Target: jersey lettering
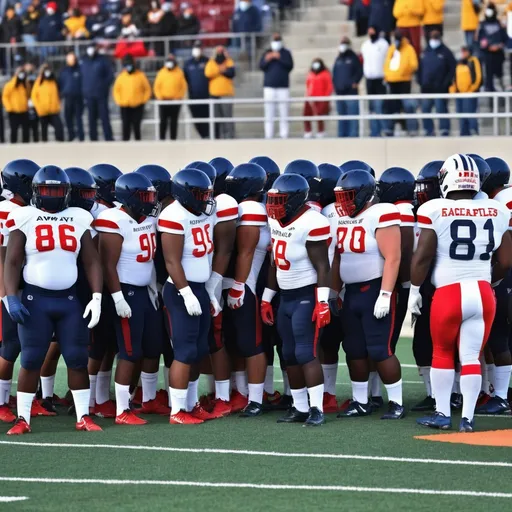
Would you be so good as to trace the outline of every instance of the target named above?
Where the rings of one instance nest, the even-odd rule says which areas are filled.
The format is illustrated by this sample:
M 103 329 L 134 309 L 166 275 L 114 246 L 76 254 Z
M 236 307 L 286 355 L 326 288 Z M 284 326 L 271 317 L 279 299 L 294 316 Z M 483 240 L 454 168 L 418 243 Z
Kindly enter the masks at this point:
M 55 249 L 55 239 L 52 225 L 46 224 L 41 225 L 37 225 L 35 229 L 36 237 L 36 249 L 41 252 L 51 251 Z M 68 231 L 72 233 L 75 232 L 75 227 L 67 224 L 58 225 L 58 232 L 59 244 L 62 250 L 72 252 L 76 251 L 78 244 L 77 239 L 72 235 L 68 234 Z
M 149 234 L 145 233 L 139 236 L 140 249 L 144 252 L 141 254 L 137 255 L 136 260 L 138 262 L 147 262 L 154 259 L 155 254 L 156 250 L 156 233 Z
M 194 243 L 197 248 L 192 251 L 193 256 L 199 258 L 211 253 L 212 253 L 213 249 L 213 243 L 210 239 L 209 232 L 209 224 L 207 224 L 203 227 L 196 227 L 192 228 L 191 232 L 193 239 Z
M 361 226 L 357 226 L 352 229 L 349 245 L 350 251 L 353 253 L 365 253 L 365 237 L 366 233 L 365 229 Z M 345 251 L 344 244 L 347 234 L 349 228 L 341 226 L 342 227 L 338 227 L 337 232 L 338 243 L 337 244 L 339 253 L 341 254 Z
M 281 270 L 286 271 L 290 269 L 291 263 L 287 260 L 285 255 L 286 251 L 287 243 L 285 240 L 278 240 L 274 246 L 275 249 L 274 254 L 274 258 L 277 267 Z

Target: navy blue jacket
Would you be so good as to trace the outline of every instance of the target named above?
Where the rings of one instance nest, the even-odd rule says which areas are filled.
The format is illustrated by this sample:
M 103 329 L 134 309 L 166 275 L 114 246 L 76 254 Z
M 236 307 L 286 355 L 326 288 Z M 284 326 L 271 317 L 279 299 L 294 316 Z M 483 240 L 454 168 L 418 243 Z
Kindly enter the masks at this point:
M 291 52 L 287 48 L 282 48 L 279 52 L 281 58 L 268 61 L 264 60 L 268 53 L 272 51 L 271 49 L 267 49 L 260 60 L 260 68 L 264 73 L 264 87 L 277 88 L 289 88 L 289 74 L 293 69 L 294 65 Z
M 483 39 L 487 40 L 489 46 L 500 44 L 507 44 L 507 33 L 503 28 L 498 20 L 491 20 L 489 21 L 485 20 L 480 24 L 480 28 L 478 36 L 479 43 L 481 43 Z M 483 51 L 487 51 L 486 47 Z
M 59 91 L 62 97 L 70 97 L 75 98 L 82 97 L 82 76 L 80 67 L 78 64 L 74 66 L 65 66 L 60 72 L 58 79 Z
M 82 85 L 82 90 L 84 98 L 92 98 L 99 99 L 108 96 L 110 87 L 114 79 L 112 64 L 109 58 L 103 55 L 96 55 L 92 58 L 86 56 L 81 63 Z
M 442 43 L 441 46 L 435 50 L 429 47 L 425 51 L 420 61 L 419 67 L 418 80 L 421 87 L 421 92 L 428 93 L 447 93 L 454 78 L 456 66 L 456 60 L 450 49 Z
M 64 39 L 62 32 L 64 27 L 61 14 L 57 13 L 49 16 L 48 14 L 43 15 L 39 22 L 37 38 L 39 42 L 49 42 L 60 41 Z
M 232 19 L 232 31 L 235 33 L 249 32 L 249 33 L 262 31 L 262 17 L 259 9 L 252 4 L 245 12 L 238 9 L 234 12 Z
M 332 76 L 333 84 L 336 94 L 347 94 L 356 93 L 353 88 L 353 84 L 359 83 L 363 76 L 363 68 L 360 60 L 353 50 L 349 49 L 344 53 L 340 53 L 336 59 L 333 67 Z
M 185 62 L 183 69 L 188 86 L 189 99 L 202 99 L 209 98 L 209 80 L 205 77 L 204 70 L 209 58 L 202 56 L 199 59 L 191 58 Z
M 395 24 L 395 20 L 393 16 L 393 12 L 394 0 L 371 0 L 370 5 L 370 11 L 368 23 L 368 26 L 372 26 L 377 27 L 378 31 L 382 31 L 386 33 L 389 33 L 393 31 Z

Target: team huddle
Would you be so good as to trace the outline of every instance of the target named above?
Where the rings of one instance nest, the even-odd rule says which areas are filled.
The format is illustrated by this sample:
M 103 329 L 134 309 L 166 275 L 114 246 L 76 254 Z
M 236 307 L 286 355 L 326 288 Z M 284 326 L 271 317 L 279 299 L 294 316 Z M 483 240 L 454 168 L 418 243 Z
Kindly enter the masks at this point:
M 29 434 L 31 417 L 56 415 L 55 404 L 66 404 L 77 414 L 76 430 L 100 431 L 93 417 L 113 418 L 116 425 L 145 425 L 149 414 L 168 415 L 172 424 L 198 424 L 236 413 L 245 418 L 257 417 L 269 410 L 285 410 L 277 422 L 319 426 L 325 422 L 325 413 L 337 413 L 338 418 L 366 416 L 382 409 L 381 420 L 404 419 L 401 367 L 395 351 L 407 310 L 411 312 L 414 325 L 413 352 L 427 395 L 412 410 L 426 412 L 417 422 L 430 428 L 451 429 L 451 410 L 461 409 L 460 432 L 474 431 L 474 414 L 510 414 L 508 395 L 512 363 L 508 300 L 512 262 L 510 169 L 502 159 L 459 154 L 425 165 L 417 177 L 403 167 L 390 167 L 376 180 L 374 171 L 366 162 L 351 160 L 339 166 L 295 159 L 282 172 L 269 157 L 258 157 L 235 167 L 225 158 L 193 162 L 173 175 L 159 165 L 145 165 L 126 175 L 110 164 L 62 169 L 53 165 L 41 167 L 29 160 L 13 160 L 2 169 L 3 190 L 0 205 L 0 278 L 2 302 L 2 336 L 0 350 L 0 421 L 14 423 L 7 435 Z M 335 396 L 340 347 L 344 350 L 352 388 L 352 398 L 340 404 Z M 69 393 L 66 399 L 54 395 L 55 372 L 61 355 L 67 365 Z M 274 389 L 274 355 L 277 351 L 284 382 L 283 394 Z M 11 396 L 13 373 L 18 356 L 20 360 L 16 398 Z M 157 390 L 160 361 L 163 356 L 165 389 Z M 208 392 L 199 398 L 198 385 L 202 373 Z M 109 397 L 115 360 L 115 401 Z M 381 394 L 386 389 L 387 407 Z

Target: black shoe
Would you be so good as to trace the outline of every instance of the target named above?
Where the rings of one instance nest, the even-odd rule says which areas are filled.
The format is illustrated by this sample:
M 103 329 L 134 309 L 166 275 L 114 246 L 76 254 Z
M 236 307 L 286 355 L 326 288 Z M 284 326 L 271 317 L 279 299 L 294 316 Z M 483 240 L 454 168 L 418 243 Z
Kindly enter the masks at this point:
M 450 404 L 451 408 L 455 410 L 459 410 L 462 409 L 463 399 L 462 394 L 458 393 L 452 393 L 450 399 Z
M 273 408 L 273 410 L 281 410 L 286 411 L 290 409 L 293 405 L 293 399 L 291 395 L 289 395 L 283 394 L 280 399 L 278 403 Z
M 309 413 L 309 415 L 303 426 L 319 426 L 325 423 L 325 418 L 323 412 L 322 412 L 316 407 L 311 407 Z
M 435 400 L 432 396 L 428 396 L 423 399 L 423 400 L 412 407 L 411 411 L 416 412 L 436 411 L 435 410 Z
M 299 412 L 296 408 L 292 406 L 288 411 L 286 415 L 278 419 L 276 423 L 304 423 L 309 417 L 309 412 Z
M 385 420 L 394 420 L 401 419 L 405 417 L 405 408 L 401 405 L 397 404 L 396 402 L 390 401 L 388 405 L 388 412 L 383 415 L 380 419 Z
M 370 397 L 369 400 L 372 409 L 372 413 L 376 411 L 384 405 L 383 397 L 379 396 L 375 396 L 377 397 Z
M 248 403 L 248 404 L 239 415 L 239 417 L 244 418 L 256 417 L 262 415 L 263 413 L 263 405 L 256 402 L 252 401 Z
M 43 408 L 47 410 L 49 412 L 57 414 L 57 411 L 54 403 L 53 402 L 53 398 L 48 397 L 40 401 Z
M 372 413 L 372 408 L 370 403 L 362 404 L 356 401 L 351 401 L 349 405 L 337 415 L 337 418 L 354 417 L 358 417 L 367 416 Z

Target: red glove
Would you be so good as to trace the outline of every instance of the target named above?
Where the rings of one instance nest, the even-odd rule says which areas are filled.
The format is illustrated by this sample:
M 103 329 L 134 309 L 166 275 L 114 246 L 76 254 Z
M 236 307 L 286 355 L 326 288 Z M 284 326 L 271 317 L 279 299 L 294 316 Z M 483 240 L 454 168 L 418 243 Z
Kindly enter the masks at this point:
M 329 324 L 331 319 L 331 315 L 330 311 L 329 304 L 325 302 L 317 302 L 315 308 L 313 312 L 312 321 L 316 323 L 316 328 L 320 329 L 324 327 Z
M 266 301 L 262 301 L 260 305 L 260 311 L 262 320 L 264 324 L 271 326 L 274 324 L 274 314 L 273 310 L 272 305 L 271 303 Z

